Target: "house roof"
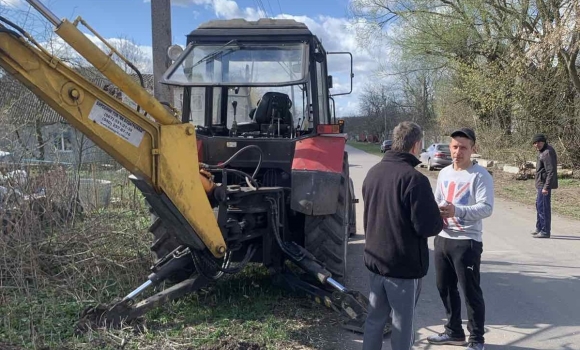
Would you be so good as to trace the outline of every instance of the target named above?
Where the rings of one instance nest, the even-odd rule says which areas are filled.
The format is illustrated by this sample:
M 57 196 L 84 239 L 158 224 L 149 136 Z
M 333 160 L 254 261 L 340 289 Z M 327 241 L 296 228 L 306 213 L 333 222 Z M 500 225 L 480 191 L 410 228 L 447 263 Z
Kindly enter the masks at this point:
M 17 125 L 32 124 L 39 120 L 41 124 L 67 123 L 63 117 L 54 110 L 13 77 L 7 74 L 0 75 L 0 115 L 6 118 L 4 120 Z M 74 69 L 91 82 L 113 95 L 117 95 L 120 93 L 118 89 L 96 69 L 92 67 L 78 67 Z M 153 74 L 142 74 L 145 87 L 148 91 L 153 92 Z M 136 74 L 131 75 L 137 82 L 139 80 Z

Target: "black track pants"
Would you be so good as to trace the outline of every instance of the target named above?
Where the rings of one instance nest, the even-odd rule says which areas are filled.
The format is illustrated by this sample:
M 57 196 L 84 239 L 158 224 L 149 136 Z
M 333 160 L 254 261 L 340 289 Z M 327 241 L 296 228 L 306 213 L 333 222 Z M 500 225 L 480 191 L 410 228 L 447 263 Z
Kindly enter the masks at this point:
M 467 309 L 468 321 L 467 328 L 470 334 L 468 341 L 484 343 L 485 304 L 482 291 L 480 287 L 480 266 L 483 247 L 482 243 L 471 239 L 464 240 L 452 239 L 436 236 L 434 244 L 435 249 L 434 258 L 436 273 L 437 286 L 446 311 L 448 321 L 445 327 L 447 333 L 454 337 L 463 337 L 465 334 L 462 327 L 461 310 L 461 301 L 458 286 L 460 286 L 464 296 Z

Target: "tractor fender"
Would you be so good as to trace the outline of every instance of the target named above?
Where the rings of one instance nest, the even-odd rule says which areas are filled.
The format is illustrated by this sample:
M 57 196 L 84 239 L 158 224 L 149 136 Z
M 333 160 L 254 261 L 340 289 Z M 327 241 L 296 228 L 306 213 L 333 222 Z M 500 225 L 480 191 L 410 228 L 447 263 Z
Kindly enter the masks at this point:
M 344 137 L 326 136 L 317 136 L 303 139 L 296 142 L 291 172 L 291 209 L 307 215 L 327 215 L 336 213 L 340 186 L 342 179 L 344 153 L 346 141 Z

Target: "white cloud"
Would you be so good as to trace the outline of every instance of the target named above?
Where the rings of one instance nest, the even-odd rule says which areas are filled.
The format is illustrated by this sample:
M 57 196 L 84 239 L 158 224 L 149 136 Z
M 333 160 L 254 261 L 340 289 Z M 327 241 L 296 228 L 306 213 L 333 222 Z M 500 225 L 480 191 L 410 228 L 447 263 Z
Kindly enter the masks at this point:
M 337 114 L 343 115 L 354 114 L 358 111 L 358 97 L 362 90 L 368 83 L 381 83 L 382 77 L 379 71 L 379 62 L 390 56 L 389 49 L 375 42 L 366 46 L 373 49 L 363 48 L 359 33 L 369 29 L 369 25 L 363 22 L 353 23 L 346 18 L 339 18 L 321 15 L 314 17 L 301 15 L 280 14 L 272 18 L 285 19 L 293 19 L 306 25 L 321 41 L 327 51 L 336 52 L 351 52 L 353 56 L 353 72 L 355 76 L 353 82 L 353 91 L 351 95 L 340 96 L 335 99 L 337 104 Z M 240 7 L 235 0 L 171 0 L 174 6 L 198 6 L 212 12 L 216 18 L 225 19 L 242 18 L 248 20 L 255 20 L 266 17 L 266 13 L 255 7 Z M 331 93 L 347 92 L 350 88 L 350 58 L 344 54 L 339 56 L 329 56 L 328 66 L 329 74 L 333 75 L 335 83 Z M 194 15 L 199 15 L 199 11 L 194 11 Z
M 361 47 L 357 34 L 359 30 L 364 24 L 353 24 L 348 19 L 325 16 L 312 17 L 301 15 L 280 14 L 272 18 L 285 19 L 293 19 L 306 25 L 321 41 L 326 50 L 332 52 L 351 52 L 353 56 L 353 72 L 355 76 L 353 83 L 353 91 L 351 95 L 339 96 L 335 98 L 337 115 L 343 116 L 356 114 L 358 110 L 358 97 L 364 86 L 370 82 L 376 82 L 380 80 L 378 70 L 380 57 L 385 57 L 388 53 L 384 47 L 377 45 L 370 51 Z M 250 7 L 240 8 L 236 1 L 232 0 L 177 0 L 183 4 L 187 3 L 200 6 L 214 12 L 215 16 L 222 19 L 243 18 L 247 20 L 256 20 L 267 16 L 259 9 Z M 344 54 L 339 56 L 329 56 L 328 65 L 329 74 L 333 75 L 335 83 L 331 93 L 348 92 L 350 88 L 350 58 Z
M 352 91 L 351 95 L 344 95 L 335 97 L 337 116 L 355 115 L 358 111 L 358 101 L 359 95 L 368 83 L 381 81 L 377 70 L 379 66 L 379 58 L 385 55 L 383 47 L 379 46 L 370 51 L 362 47 L 357 39 L 357 28 L 348 19 L 325 16 L 319 16 L 315 18 L 304 16 L 281 15 L 277 18 L 293 19 L 306 25 L 321 41 L 327 52 L 350 52 L 353 56 L 352 71 L 354 75 Z M 330 93 L 341 93 L 350 91 L 350 83 L 351 64 L 349 55 L 329 55 L 328 60 L 328 73 L 333 76 L 333 87 Z
M 236 1 L 232 0 L 173 0 L 172 4 L 186 5 L 191 4 L 205 7 L 205 8 L 213 10 L 216 17 L 227 19 L 238 18 L 244 18 L 250 20 L 256 20 L 267 15 L 262 11 L 251 7 L 241 8 L 238 5 Z
M 20 7 L 24 5 L 24 0 L 0 0 L 0 7 L 5 7 L 3 6 L 15 8 Z
M 106 38 L 107 42 L 115 48 L 132 63 L 137 67 L 141 73 L 152 73 L 152 46 L 139 45 L 125 38 Z M 74 66 L 91 66 L 88 62 L 60 37 L 53 35 L 48 41 L 39 43 L 51 53 L 68 63 Z M 110 50 L 104 46 L 96 36 L 89 34 L 84 35 L 108 54 Z M 124 65 L 120 63 L 122 67 Z

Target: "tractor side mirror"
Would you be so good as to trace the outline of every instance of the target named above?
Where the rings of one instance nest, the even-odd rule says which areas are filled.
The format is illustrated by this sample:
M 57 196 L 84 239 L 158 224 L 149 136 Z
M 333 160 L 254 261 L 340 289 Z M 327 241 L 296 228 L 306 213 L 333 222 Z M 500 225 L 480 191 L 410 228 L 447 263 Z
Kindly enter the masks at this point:
M 353 69 L 353 57 L 351 53 L 349 52 L 328 52 L 327 55 L 348 55 L 350 58 L 350 89 L 348 92 L 344 92 L 334 93 L 330 96 L 334 96 L 347 95 L 353 92 L 353 80 L 354 76 Z M 330 83 L 329 85 L 331 87 L 332 87 Z
M 329 89 L 332 88 L 333 88 L 333 79 L 332 75 L 329 75 L 327 78 L 327 84 Z

